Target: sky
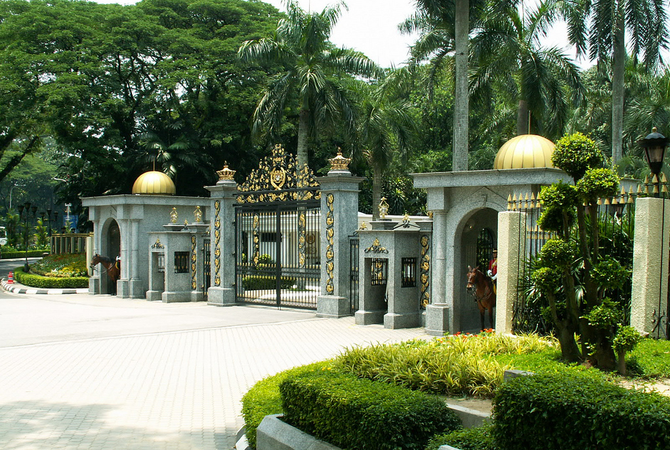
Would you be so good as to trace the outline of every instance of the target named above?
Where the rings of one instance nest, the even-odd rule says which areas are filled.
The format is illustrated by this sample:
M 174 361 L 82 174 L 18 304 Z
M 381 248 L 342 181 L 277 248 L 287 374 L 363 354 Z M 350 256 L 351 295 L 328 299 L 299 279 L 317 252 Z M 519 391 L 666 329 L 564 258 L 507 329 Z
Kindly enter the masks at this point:
M 414 0 L 345 0 L 349 11 L 343 11 L 341 16 L 331 35 L 331 41 L 338 46 L 350 48 L 362 52 L 382 67 L 399 66 L 409 57 L 409 48 L 416 39 L 416 35 L 410 36 L 401 34 L 397 26 L 415 12 Z M 320 12 L 327 6 L 335 4 L 335 0 L 296 0 L 302 9 Z M 282 0 L 263 0 L 283 11 Z

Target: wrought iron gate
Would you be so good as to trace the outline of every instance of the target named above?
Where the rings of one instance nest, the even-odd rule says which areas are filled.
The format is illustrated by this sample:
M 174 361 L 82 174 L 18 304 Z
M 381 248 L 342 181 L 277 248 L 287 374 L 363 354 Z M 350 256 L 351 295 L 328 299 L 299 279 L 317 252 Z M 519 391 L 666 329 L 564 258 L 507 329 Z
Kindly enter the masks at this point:
M 211 260 L 210 256 L 211 248 L 211 239 L 204 239 L 203 244 L 203 256 L 202 260 L 203 262 L 203 293 L 206 301 L 208 297 L 208 290 L 211 285 Z
M 320 288 L 320 190 L 311 171 L 305 165 L 301 171 L 297 171 L 294 157 L 285 153 L 281 146 L 275 146 L 271 156 L 262 160 L 259 166 L 239 188 L 240 193 L 237 198 L 235 223 L 236 255 L 236 302 L 316 309 Z

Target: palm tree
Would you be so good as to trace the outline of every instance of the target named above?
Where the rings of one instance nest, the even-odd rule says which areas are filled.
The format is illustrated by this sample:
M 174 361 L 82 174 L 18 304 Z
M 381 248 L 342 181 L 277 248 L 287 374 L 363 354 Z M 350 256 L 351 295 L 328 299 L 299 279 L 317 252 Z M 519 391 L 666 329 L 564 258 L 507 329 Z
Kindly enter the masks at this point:
M 470 31 L 479 22 L 479 12 L 487 2 L 486 0 L 416 0 L 417 13 L 400 25 L 401 30 L 407 32 L 419 31 L 422 35 L 412 49 L 412 58 L 415 63 L 433 56 L 436 68 L 448 56 L 453 55 L 455 83 L 454 112 L 453 171 L 468 169 L 469 102 L 468 79 L 468 63 Z M 519 0 L 492 1 L 495 8 L 515 7 Z
M 471 40 L 473 60 L 477 63 L 472 78 L 472 94 L 475 99 L 488 101 L 492 90 L 502 94 L 507 100 L 517 105 L 517 134 L 529 134 L 532 128 L 551 136 L 560 136 L 567 121 L 570 108 L 569 96 L 576 107 L 584 93 L 578 67 L 557 47 L 545 48 L 540 41 L 553 17 L 553 10 L 544 2 L 533 11 L 520 11 L 515 7 L 506 8 L 503 12 L 491 11 L 486 15 L 476 36 Z
M 392 72 L 378 84 L 374 85 L 359 81 L 359 110 L 357 128 L 357 135 L 358 143 L 364 150 L 365 156 L 369 163 L 373 173 L 372 206 L 373 220 L 377 220 L 379 216 L 378 208 L 381 198 L 383 177 L 391 166 L 392 162 L 406 157 L 410 138 L 416 130 L 416 125 L 410 111 L 411 104 L 408 98 L 401 90 L 401 79 L 406 73 L 406 69 L 399 69 Z
M 343 118 L 346 127 L 354 128 L 354 113 L 348 94 L 339 79 L 343 74 L 368 77 L 378 74 L 377 66 L 364 55 L 350 49 L 336 48 L 329 41 L 330 33 L 346 6 L 343 0 L 319 13 L 305 12 L 292 0 L 284 0 L 288 15 L 278 23 L 273 37 L 244 42 L 237 54 L 245 61 L 279 65 L 283 68 L 266 89 L 256 108 L 253 118 L 253 135 L 278 133 L 287 101 L 295 96 L 299 104 L 299 114 L 297 156 L 298 165 L 308 164 L 308 138 L 315 136 L 319 125 Z
M 641 53 L 646 68 L 654 68 L 660 60 L 660 50 L 666 48 L 668 43 L 668 31 L 666 23 L 665 0 L 551 0 L 557 3 L 567 22 L 570 42 L 576 46 L 577 55 L 585 55 L 588 49 L 588 55 L 591 60 L 597 59 L 599 65 L 611 59 L 612 113 L 612 163 L 616 164 L 623 156 L 624 94 L 624 78 L 627 55 L 627 39 L 626 32 L 630 33 L 628 49 L 635 62 Z

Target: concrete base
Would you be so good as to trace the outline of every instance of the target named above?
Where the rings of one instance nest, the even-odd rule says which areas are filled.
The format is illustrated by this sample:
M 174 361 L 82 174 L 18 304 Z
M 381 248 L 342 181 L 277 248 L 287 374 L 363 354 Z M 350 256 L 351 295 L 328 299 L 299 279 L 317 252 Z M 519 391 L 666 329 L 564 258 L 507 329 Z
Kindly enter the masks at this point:
M 351 307 L 349 299 L 345 297 L 333 296 L 319 296 L 317 299 L 317 309 L 316 316 L 324 318 L 338 318 L 351 315 Z
M 182 302 L 191 302 L 191 291 L 180 291 L 178 292 L 163 292 L 161 296 L 161 300 L 165 303 Z
M 202 292 L 196 291 L 192 291 L 191 294 L 191 301 L 194 302 L 203 301 L 204 299 L 204 293 Z
M 236 304 L 236 297 L 235 290 L 232 288 L 210 287 L 208 290 L 208 305 L 219 306 L 231 306 Z
M 425 322 L 426 334 L 433 336 L 442 336 L 449 331 L 449 308 L 447 304 L 434 304 L 426 306 Z
M 135 278 L 129 280 L 128 287 L 129 285 L 129 293 L 131 298 L 145 298 L 145 293 L 142 280 Z
M 385 314 L 383 319 L 384 323 L 384 328 L 390 329 L 411 328 L 416 328 L 420 326 L 421 322 L 421 315 L 418 311 L 414 313 L 404 313 L 406 314 L 389 313 Z
M 120 279 L 118 280 L 117 281 L 117 297 L 122 298 L 131 298 L 131 293 L 130 289 L 129 280 L 127 279 Z
M 264 418 L 257 429 L 257 439 L 256 450 L 338 450 L 340 448 L 319 440 L 306 433 L 299 430 L 284 422 L 280 419 L 281 415 L 269 415 Z
M 161 291 L 150 290 L 146 292 L 146 300 L 151 301 L 158 301 L 162 300 L 162 291 Z
M 355 312 L 355 321 L 356 325 L 363 325 L 380 324 L 384 323 L 384 316 L 386 313 L 386 311 L 366 311 L 360 310 Z
M 89 294 L 92 295 L 97 295 L 101 293 L 101 287 L 100 278 L 96 276 L 94 276 L 89 278 Z

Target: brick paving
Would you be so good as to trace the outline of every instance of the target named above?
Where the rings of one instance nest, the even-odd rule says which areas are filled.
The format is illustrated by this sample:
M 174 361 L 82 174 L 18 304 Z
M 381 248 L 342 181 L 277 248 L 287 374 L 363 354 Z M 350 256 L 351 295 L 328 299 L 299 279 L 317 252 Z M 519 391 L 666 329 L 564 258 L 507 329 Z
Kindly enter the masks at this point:
M 352 317 L 337 319 L 316 318 L 314 312 L 238 306 L 219 308 L 200 303 L 169 304 L 81 294 L 67 295 L 40 295 L 0 293 L 0 449 L 233 449 L 237 432 L 242 426 L 240 397 L 258 380 L 288 368 L 332 357 L 348 346 L 405 340 L 425 336 L 424 329 L 387 330 L 380 325 L 356 326 Z

